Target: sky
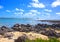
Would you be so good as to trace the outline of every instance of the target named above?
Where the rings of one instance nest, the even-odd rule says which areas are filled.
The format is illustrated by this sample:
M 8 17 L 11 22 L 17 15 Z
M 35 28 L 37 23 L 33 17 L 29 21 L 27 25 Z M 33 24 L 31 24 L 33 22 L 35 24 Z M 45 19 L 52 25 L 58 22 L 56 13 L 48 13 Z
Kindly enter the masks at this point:
M 60 20 L 60 0 L 0 0 L 0 17 L 11 18 L 25 18 L 38 19 L 50 20 L 51 19 Z

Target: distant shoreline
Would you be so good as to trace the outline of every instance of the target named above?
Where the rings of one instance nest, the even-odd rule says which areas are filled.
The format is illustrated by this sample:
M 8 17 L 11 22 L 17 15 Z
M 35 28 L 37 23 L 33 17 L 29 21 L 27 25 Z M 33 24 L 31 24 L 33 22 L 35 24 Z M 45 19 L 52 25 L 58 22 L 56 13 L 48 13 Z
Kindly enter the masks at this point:
M 60 25 L 60 20 L 39 20 L 37 21 L 46 22 L 57 23 L 59 23 Z

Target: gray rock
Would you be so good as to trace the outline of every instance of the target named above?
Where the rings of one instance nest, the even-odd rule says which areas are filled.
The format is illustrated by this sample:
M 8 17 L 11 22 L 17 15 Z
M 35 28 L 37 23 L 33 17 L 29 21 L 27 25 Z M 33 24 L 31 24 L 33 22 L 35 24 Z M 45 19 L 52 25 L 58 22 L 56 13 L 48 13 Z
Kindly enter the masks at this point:
M 4 33 L 4 37 L 9 39 L 13 39 L 12 38 L 14 35 L 13 34 L 8 32 L 9 33 Z
M 12 29 L 5 26 L 1 26 L 3 27 L 0 27 L 0 34 L 3 35 L 4 33 L 14 31 Z
M 24 41 L 28 38 L 27 37 L 24 33 L 24 35 L 15 40 L 15 42 L 26 42 Z

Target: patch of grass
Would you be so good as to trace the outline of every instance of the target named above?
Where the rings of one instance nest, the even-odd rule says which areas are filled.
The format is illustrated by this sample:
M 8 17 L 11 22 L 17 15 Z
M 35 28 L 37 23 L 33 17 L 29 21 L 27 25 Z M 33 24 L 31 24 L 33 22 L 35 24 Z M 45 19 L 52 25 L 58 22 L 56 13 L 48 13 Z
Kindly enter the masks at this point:
M 47 41 L 52 42 L 60 42 L 60 41 L 55 38 L 51 38 Z
M 51 38 L 48 40 L 39 39 L 31 40 L 28 39 L 24 42 L 60 42 L 60 41 L 55 38 Z

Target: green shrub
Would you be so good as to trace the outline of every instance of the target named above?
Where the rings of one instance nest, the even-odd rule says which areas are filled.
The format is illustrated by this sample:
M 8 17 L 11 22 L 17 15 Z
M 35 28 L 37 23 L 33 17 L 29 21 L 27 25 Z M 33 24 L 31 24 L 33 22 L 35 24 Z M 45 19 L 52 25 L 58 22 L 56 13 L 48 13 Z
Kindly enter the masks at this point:
M 26 42 L 60 42 L 60 41 L 55 38 L 50 38 L 49 40 L 45 40 L 41 39 L 31 40 L 27 39 Z

